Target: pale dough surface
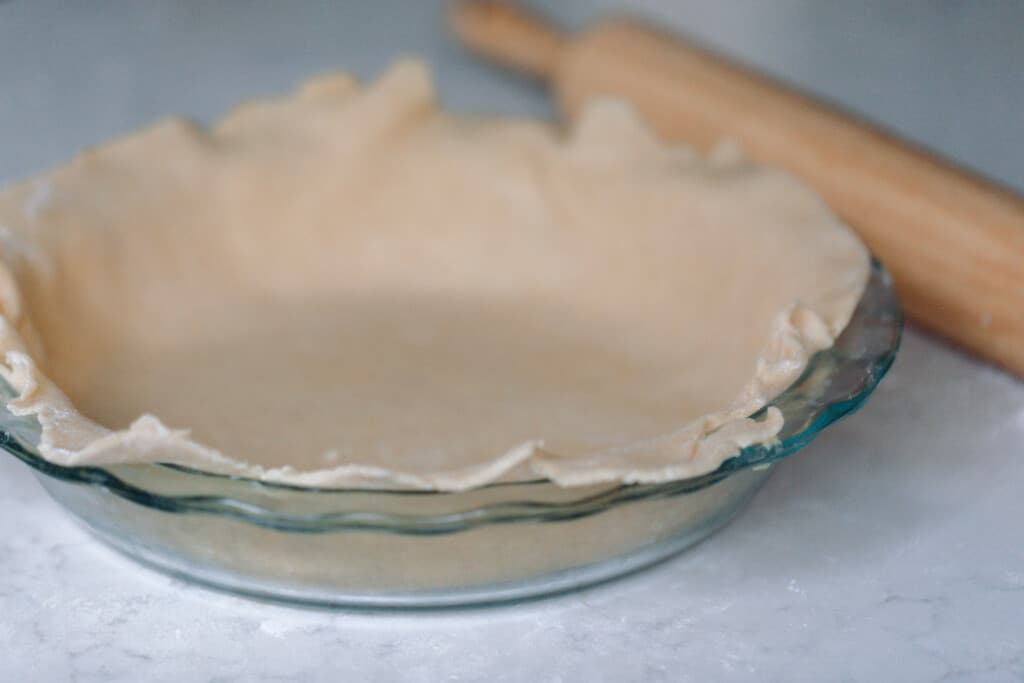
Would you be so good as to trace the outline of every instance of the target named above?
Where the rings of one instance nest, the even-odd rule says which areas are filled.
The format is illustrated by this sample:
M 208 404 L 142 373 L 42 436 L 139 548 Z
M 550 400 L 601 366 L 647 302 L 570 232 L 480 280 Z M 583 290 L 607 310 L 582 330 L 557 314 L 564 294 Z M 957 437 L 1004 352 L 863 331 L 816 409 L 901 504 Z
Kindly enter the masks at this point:
M 0 193 L 0 350 L 5 353 L 4 377 L 21 394 L 8 408 L 39 417 L 42 455 L 61 465 L 173 462 L 213 471 L 306 485 L 465 489 L 496 481 L 545 477 L 567 486 L 607 481 L 656 482 L 705 473 L 750 444 L 770 441 L 782 427 L 782 415 L 772 408 L 759 421 L 747 418 L 799 376 L 811 354 L 830 345 L 849 320 L 868 276 L 869 253 L 810 190 L 781 171 L 754 167 L 728 152 L 708 159 L 656 141 L 625 104 L 595 101 L 575 127 L 563 134 L 540 122 L 462 118 L 438 111 L 426 69 L 409 61 L 365 88 L 342 74 L 306 83 L 292 98 L 244 105 L 209 130 L 176 119 L 84 153 L 59 169 Z

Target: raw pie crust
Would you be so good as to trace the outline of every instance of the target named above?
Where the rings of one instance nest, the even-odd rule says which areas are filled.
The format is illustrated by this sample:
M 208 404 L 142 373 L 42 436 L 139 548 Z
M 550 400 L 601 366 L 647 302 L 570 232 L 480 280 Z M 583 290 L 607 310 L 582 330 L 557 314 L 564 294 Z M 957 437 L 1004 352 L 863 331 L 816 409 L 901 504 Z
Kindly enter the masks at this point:
M 42 456 L 64 466 L 167 461 L 210 471 L 302 485 L 463 490 L 492 482 L 546 477 L 565 487 L 603 482 L 657 482 L 703 474 L 748 445 L 772 441 L 782 426 L 781 412 L 771 408 L 758 421 L 748 418 L 799 376 L 811 354 L 829 346 L 847 323 L 868 278 L 869 253 L 812 192 L 784 172 L 752 166 L 726 147 L 707 158 L 658 141 L 624 103 L 597 100 L 564 136 L 544 123 L 454 116 L 437 110 L 427 70 L 409 61 L 364 88 L 343 74 L 313 80 L 288 99 L 246 104 L 209 129 L 175 119 L 84 153 L 59 169 L 0 193 L 0 349 L 6 361 L 1 374 L 20 394 L 7 408 L 40 420 Z

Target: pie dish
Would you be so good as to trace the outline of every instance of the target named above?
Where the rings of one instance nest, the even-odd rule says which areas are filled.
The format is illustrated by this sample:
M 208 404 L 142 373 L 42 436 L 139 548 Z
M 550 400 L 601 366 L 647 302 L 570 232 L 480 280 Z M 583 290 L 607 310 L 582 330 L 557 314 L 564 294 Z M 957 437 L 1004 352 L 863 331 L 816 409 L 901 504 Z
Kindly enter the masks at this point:
M 346 607 L 411 608 L 487 604 L 529 598 L 581 587 L 635 570 L 677 553 L 721 528 L 748 502 L 779 461 L 804 447 L 828 426 L 861 406 L 891 365 L 899 344 L 902 319 L 891 281 L 878 263 L 849 324 L 833 346 L 816 354 L 801 377 L 770 403 L 784 415 L 784 426 L 773 445 L 752 445 L 707 475 L 656 484 L 614 484 L 565 488 L 544 480 L 484 486 L 463 492 L 299 488 L 158 464 L 66 467 L 47 462 L 38 452 L 39 426 L 34 417 L 18 417 L 0 408 L 0 446 L 30 466 L 48 492 L 100 539 L 138 561 L 177 576 L 247 595 L 299 603 Z M 292 427 L 287 419 L 275 419 L 275 425 L 286 435 Z M 5 399 L 16 394 L 0 382 Z
M 518 598 L 582 585 L 642 566 L 698 540 L 727 521 L 764 479 L 772 462 L 797 450 L 829 423 L 860 405 L 887 369 L 898 346 L 901 316 L 886 272 L 811 190 L 781 171 L 754 166 L 727 144 L 708 156 L 658 141 L 626 104 L 596 100 L 566 133 L 537 122 L 455 116 L 438 110 L 425 68 L 407 61 L 366 87 L 341 74 L 311 80 L 289 98 L 246 104 L 209 128 L 175 119 L 87 152 L 60 168 L 0 192 L 0 373 L 5 391 L 0 419 L 4 447 L 39 471 L 44 486 L 103 539 L 145 562 L 222 587 L 276 598 L 345 605 L 444 605 Z

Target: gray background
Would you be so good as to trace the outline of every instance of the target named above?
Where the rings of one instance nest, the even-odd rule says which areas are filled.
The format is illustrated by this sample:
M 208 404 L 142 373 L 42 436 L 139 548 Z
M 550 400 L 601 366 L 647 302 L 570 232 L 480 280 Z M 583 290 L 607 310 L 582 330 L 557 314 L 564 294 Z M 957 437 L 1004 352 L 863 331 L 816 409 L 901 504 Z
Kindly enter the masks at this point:
M 420 680 L 807 680 L 1023 680 L 1024 660 L 1024 386 L 912 330 L 897 365 L 867 408 L 782 466 L 744 516 L 712 540 L 662 566 L 596 589 L 516 607 L 439 614 L 375 615 L 307 611 L 257 603 L 198 589 L 136 567 L 101 547 L 68 521 L 13 459 L 0 459 L 0 680 L 337 680 L 341 677 Z M 474 62 L 448 39 L 438 2 L 54 2 L 0 1 L 0 182 L 44 170 L 89 145 L 179 111 L 207 121 L 246 97 L 285 92 L 311 74 L 340 67 L 370 78 L 401 54 L 421 54 L 436 67 L 441 98 L 458 110 L 551 115 L 541 88 Z M 825 96 L 1016 188 L 1023 188 L 1024 2 L 712 2 L 633 2 L 630 11 L 665 22 L 791 82 Z M 548 9 L 569 26 L 580 26 L 617 3 L 567 0 Z

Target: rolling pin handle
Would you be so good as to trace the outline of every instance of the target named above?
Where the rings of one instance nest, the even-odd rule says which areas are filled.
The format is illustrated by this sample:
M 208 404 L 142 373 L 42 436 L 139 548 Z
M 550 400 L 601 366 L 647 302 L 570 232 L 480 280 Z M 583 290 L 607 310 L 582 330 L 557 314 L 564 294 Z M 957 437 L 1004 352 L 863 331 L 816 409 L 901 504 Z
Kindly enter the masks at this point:
M 459 0 L 451 6 L 451 24 L 460 40 L 470 48 L 500 63 L 546 80 L 553 76 L 563 49 L 566 43 L 566 36 L 562 31 L 545 20 L 511 3 L 494 0 Z

